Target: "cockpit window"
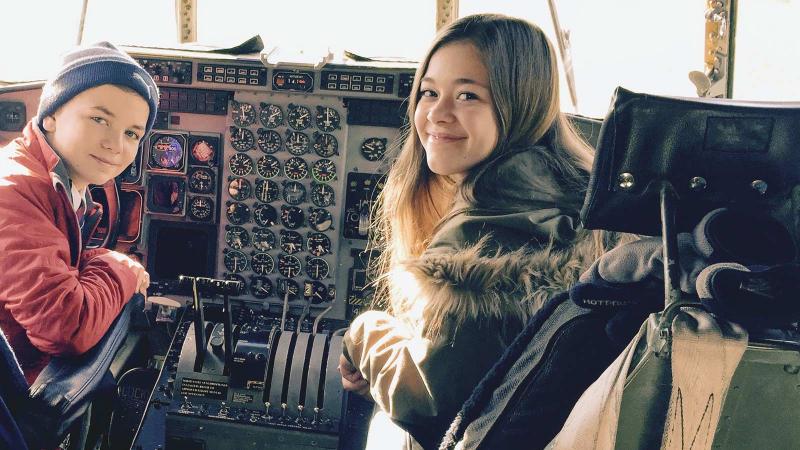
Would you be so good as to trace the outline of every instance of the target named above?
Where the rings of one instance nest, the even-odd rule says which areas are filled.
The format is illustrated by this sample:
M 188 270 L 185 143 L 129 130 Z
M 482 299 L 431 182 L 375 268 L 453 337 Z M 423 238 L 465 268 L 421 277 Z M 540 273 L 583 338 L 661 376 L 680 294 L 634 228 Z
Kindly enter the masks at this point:
M 431 0 L 404 0 L 400 1 L 384 0 L 283 1 L 256 2 L 249 0 L 198 0 L 198 37 L 199 41 L 222 45 L 230 45 L 248 38 L 255 34 L 261 34 L 266 48 L 277 46 L 294 49 L 320 49 L 345 50 L 367 57 L 390 57 L 419 60 L 435 34 L 435 2 Z
M 497 12 L 526 18 L 540 25 L 555 44 L 557 38 L 548 4 L 555 4 L 572 60 L 577 107 L 573 107 L 566 78 L 562 72 L 562 110 L 601 118 L 607 110 L 614 88 L 619 85 L 635 91 L 694 97 L 698 94 L 687 73 L 703 70 L 705 1 L 693 0 L 656 1 L 622 0 L 607 2 L 592 0 L 521 1 L 517 0 L 459 0 L 459 16 L 480 12 Z M 435 34 L 435 0 L 364 0 L 256 2 L 245 0 L 197 0 L 197 43 L 218 47 L 234 46 L 259 33 L 267 48 L 279 47 L 323 55 L 329 47 L 337 57 L 345 50 L 367 57 L 418 61 Z M 800 42 L 791 34 L 800 12 L 800 0 L 742 0 L 738 2 L 733 84 L 733 98 L 757 100 L 800 100 L 800 83 L 796 83 L 800 60 Z M 4 31 L 7 43 L 0 48 L 0 83 L 41 80 L 47 76 L 62 54 L 77 42 L 83 0 L 15 1 L 3 5 Z M 83 42 L 109 40 L 118 44 L 169 47 L 178 45 L 175 3 L 162 0 L 90 0 L 83 30 Z
M 435 3 L 430 0 L 379 1 L 363 0 L 257 2 L 245 0 L 199 0 L 197 7 L 197 34 L 198 44 L 220 47 L 234 46 L 257 34 L 261 35 L 266 48 L 278 47 L 322 53 L 329 48 L 338 56 L 345 50 L 367 57 L 386 57 L 390 59 L 418 60 L 435 34 Z M 59 56 L 76 44 L 83 0 L 43 1 L 14 1 L 2 7 L 2 17 L 14 19 L 3 21 L 6 43 L 0 50 L 0 82 L 41 80 L 48 75 L 53 64 L 59 62 Z M 117 44 L 165 47 L 175 47 L 178 43 L 175 2 L 160 0 L 106 0 L 89 2 L 82 42 L 111 41 Z
M 733 98 L 775 101 L 800 101 L 800 42 L 797 38 L 796 31 L 797 23 L 800 18 L 800 0 L 738 0 L 739 9 L 736 33 L 735 66 L 733 85 Z
M 615 86 L 623 86 L 632 90 L 667 95 L 696 96 L 696 89 L 689 80 L 688 73 L 693 70 L 703 70 L 704 1 L 692 0 L 657 1 L 619 0 L 613 2 L 590 0 L 560 0 L 555 2 L 561 27 L 568 31 L 578 104 L 577 112 L 573 109 L 566 81 L 562 74 L 561 101 L 563 110 L 593 117 L 603 117 L 607 111 Z M 459 0 L 459 16 L 481 12 L 498 12 L 525 18 L 539 25 L 556 45 L 556 36 L 547 1 L 535 1 L 497 0 L 490 3 L 482 0 Z
M 26 1 L 14 0 L 4 3 L 2 8 L 4 43 L 0 48 L 0 82 L 12 82 L 44 80 L 60 63 L 60 56 L 77 44 L 83 0 L 62 0 L 58 1 L 36 0 Z M 159 0 L 106 0 L 102 1 L 89 1 L 83 31 L 83 42 L 88 43 L 105 40 L 124 45 L 140 45 L 169 46 L 177 44 L 177 37 L 174 2 Z

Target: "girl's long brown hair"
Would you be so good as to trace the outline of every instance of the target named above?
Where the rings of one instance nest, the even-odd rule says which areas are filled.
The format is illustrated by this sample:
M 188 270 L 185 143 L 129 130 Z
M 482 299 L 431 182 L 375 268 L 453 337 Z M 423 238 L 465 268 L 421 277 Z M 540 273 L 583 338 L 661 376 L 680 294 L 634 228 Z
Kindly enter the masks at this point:
M 560 110 L 558 66 L 554 48 L 540 28 L 525 20 L 494 14 L 479 14 L 462 18 L 440 31 L 417 69 L 408 104 L 408 117 L 413 119 L 420 94 L 420 82 L 427 70 L 432 55 L 443 46 L 456 42 L 468 42 L 476 48 L 488 72 L 489 84 L 499 132 L 498 141 L 488 159 L 472 168 L 460 185 L 430 171 L 413 120 L 401 132 L 401 145 L 392 149 L 388 160 L 392 162 L 384 187 L 374 207 L 369 248 L 380 256 L 371 261 L 371 274 L 375 282 L 374 306 L 400 313 L 407 308 L 392 300 L 392 292 L 398 292 L 402 286 L 393 286 L 392 270 L 403 260 L 420 256 L 428 245 L 438 224 L 449 216 L 456 193 L 472 205 L 497 205 L 500 200 L 494 195 L 493 180 L 480 175 L 511 152 L 532 148 L 547 135 L 550 144 L 545 152 L 539 152 L 542 160 L 563 183 L 561 189 L 572 193 L 585 191 L 594 151 L 578 134 Z M 605 249 L 600 235 L 594 238 L 598 255 Z

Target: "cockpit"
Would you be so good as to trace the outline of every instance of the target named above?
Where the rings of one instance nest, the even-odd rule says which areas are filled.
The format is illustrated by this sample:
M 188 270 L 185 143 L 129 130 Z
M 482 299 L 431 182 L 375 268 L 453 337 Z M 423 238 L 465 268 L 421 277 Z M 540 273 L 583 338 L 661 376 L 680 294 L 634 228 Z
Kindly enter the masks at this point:
M 87 246 L 114 250 L 140 262 L 150 276 L 147 293 L 128 303 L 93 350 L 45 369 L 34 384 L 26 383 L 4 336 L 3 418 L 0 437 L 18 448 L 181 449 L 384 449 L 373 426 L 373 401 L 343 388 L 340 369 L 345 335 L 353 319 L 374 308 L 375 208 L 410 126 L 409 103 L 420 59 L 439 29 L 468 14 L 497 11 L 540 24 L 558 52 L 561 109 L 577 131 L 598 153 L 580 218 L 587 228 L 646 236 L 655 247 L 639 247 L 658 260 L 660 291 L 638 279 L 604 285 L 585 278 L 563 293 L 571 304 L 553 304 L 544 315 L 534 315 L 464 405 L 452 426 L 435 443 L 443 448 L 513 448 L 516 431 L 534 426 L 512 412 L 536 392 L 539 374 L 585 338 L 573 325 L 621 340 L 586 354 L 588 379 L 579 379 L 581 361 L 552 374 L 582 386 L 546 439 L 549 448 L 698 448 L 688 441 L 703 435 L 702 448 L 792 448 L 799 431 L 800 311 L 791 293 L 797 286 L 796 250 L 777 259 L 776 251 L 798 246 L 800 206 L 796 127 L 800 122 L 797 39 L 788 34 L 800 13 L 797 0 L 676 2 L 494 2 L 448 0 L 374 3 L 361 1 L 260 4 L 237 1 L 85 2 L 16 2 L 0 7 L 10 29 L 0 59 L 0 148 L 11 144 L 37 113 L 48 66 L 76 43 L 112 40 L 151 76 L 158 88 L 157 115 L 134 160 L 114 180 L 87 188 L 104 212 Z M 764 239 L 766 251 L 748 247 L 747 267 L 781 265 L 739 281 L 734 290 L 779 300 L 773 310 L 687 301 L 681 293 L 681 270 L 675 261 L 687 259 L 683 239 L 698 239 L 697 226 L 720 217 L 741 227 L 723 228 L 725 246 L 740 248 L 744 230 Z M 699 413 L 687 405 L 685 430 L 675 398 L 697 388 L 722 397 Z M 713 294 L 730 267 L 700 277 Z M 105 386 L 108 403 L 85 398 L 86 387 Z M 732 320 L 731 328 L 698 326 L 709 317 Z M 540 385 L 551 393 L 563 388 L 551 380 Z M 657 298 L 658 306 L 642 306 L 641 296 Z M 614 416 L 614 426 L 589 419 Z M 727 351 L 720 360 L 709 344 Z

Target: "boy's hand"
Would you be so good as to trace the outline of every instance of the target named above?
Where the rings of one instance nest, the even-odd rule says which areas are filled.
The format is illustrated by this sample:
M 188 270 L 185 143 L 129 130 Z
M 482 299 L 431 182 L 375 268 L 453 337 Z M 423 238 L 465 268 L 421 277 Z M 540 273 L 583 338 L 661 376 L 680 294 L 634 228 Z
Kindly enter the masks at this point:
M 340 359 L 338 369 L 342 377 L 342 384 L 344 389 L 369 398 L 369 383 L 363 376 L 358 369 L 351 364 L 344 355 L 340 355 Z
M 136 293 L 140 293 L 146 297 L 147 295 L 147 290 L 150 284 L 150 277 L 148 273 L 140 263 L 134 259 L 124 254 L 114 251 L 109 252 L 109 254 L 114 259 L 130 268 L 136 276 L 137 280 L 137 284 Z

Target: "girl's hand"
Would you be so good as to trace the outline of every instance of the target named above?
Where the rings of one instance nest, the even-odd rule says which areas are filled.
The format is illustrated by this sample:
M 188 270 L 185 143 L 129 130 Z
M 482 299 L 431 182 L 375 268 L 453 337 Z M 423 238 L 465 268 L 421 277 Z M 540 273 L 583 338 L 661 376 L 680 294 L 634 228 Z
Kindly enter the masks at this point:
M 369 398 L 369 383 L 363 376 L 358 369 L 351 364 L 344 355 L 340 355 L 338 370 L 342 377 L 342 384 L 344 389 Z

